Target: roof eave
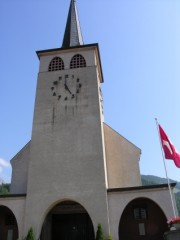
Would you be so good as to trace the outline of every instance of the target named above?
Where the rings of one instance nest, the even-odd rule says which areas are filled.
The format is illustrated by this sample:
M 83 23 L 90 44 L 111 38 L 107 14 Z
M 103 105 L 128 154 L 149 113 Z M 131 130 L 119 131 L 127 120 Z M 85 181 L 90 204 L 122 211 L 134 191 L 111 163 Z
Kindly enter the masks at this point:
M 145 190 L 158 189 L 166 189 L 170 188 L 168 186 L 168 184 L 157 184 L 155 185 L 138 186 L 134 187 L 116 188 L 113 188 L 107 189 L 107 192 L 111 193 L 112 191 L 112 193 L 119 192 L 134 191 L 139 190 L 137 191 L 141 190 Z M 177 183 L 176 182 L 174 183 L 170 183 L 171 188 L 174 188 L 175 187 Z

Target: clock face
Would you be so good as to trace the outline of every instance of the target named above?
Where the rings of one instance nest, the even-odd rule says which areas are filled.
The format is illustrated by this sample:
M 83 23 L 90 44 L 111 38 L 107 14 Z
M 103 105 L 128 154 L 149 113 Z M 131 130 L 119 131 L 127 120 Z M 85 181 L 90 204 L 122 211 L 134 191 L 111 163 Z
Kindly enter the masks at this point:
M 51 88 L 53 97 L 58 101 L 65 104 L 69 102 L 69 101 L 72 102 L 76 100 L 81 91 L 82 85 L 79 78 L 78 78 L 73 75 L 66 75 L 62 76 L 59 76 L 59 78 L 53 82 L 53 84 Z

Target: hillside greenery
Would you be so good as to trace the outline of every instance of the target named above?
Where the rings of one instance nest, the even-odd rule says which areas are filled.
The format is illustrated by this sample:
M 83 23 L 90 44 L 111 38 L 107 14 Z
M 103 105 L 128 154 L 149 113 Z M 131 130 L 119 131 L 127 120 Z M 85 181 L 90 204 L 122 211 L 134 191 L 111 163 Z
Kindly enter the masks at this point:
M 1 184 L 0 187 L 0 195 L 4 195 L 9 194 L 10 190 L 10 184 L 8 183 L 4 183 L 6 184 Z

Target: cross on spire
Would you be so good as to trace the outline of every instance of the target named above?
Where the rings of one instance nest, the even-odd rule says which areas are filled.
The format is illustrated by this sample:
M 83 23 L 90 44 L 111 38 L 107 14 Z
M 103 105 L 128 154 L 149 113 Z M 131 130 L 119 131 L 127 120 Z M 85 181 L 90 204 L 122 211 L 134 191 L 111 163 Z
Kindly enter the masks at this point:
M 76 46 L 83 45 L 83 40 L 81 31 L 80 27 L 80 23 L 79 21 L 77 9 L 75 0 L 71 0 L 68 16 L 66 26 L 63 40 L 62 47 L 65 48 Z

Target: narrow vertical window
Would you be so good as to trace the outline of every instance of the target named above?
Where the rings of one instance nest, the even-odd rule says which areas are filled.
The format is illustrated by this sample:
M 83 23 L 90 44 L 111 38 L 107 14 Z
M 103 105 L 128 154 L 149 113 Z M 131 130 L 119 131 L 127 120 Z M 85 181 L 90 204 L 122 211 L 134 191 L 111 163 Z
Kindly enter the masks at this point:
M 83 56 L 79 54 L 75 55 L 71 60 L 70 65 L 71 70 L 73 68 L 79 68 L 86 67 L 86 62 Z
M 63 61 L 60 57 L 56 57 L 52 59 L 49 65 L 48 71 L 53 71 L 64 70 L 64 62 Z
M 134 219 L 137 220 L 146 220 L 147 218 L 147 211 L 146 207 L 134 207 L 133 211 Z

